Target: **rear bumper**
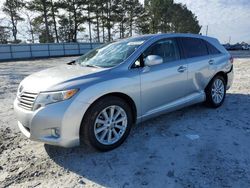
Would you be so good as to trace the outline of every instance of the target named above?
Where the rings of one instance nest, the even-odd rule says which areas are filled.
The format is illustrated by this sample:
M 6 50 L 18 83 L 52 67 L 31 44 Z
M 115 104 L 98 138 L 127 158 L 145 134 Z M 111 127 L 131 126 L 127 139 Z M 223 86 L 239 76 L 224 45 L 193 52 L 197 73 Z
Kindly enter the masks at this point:
M 232 86 L 233 82 L 234 75 L 233 66 L 232 67 L 228 73 L 227 71 L 227 79 L 228 77 L 227 84 L 227 90 Z

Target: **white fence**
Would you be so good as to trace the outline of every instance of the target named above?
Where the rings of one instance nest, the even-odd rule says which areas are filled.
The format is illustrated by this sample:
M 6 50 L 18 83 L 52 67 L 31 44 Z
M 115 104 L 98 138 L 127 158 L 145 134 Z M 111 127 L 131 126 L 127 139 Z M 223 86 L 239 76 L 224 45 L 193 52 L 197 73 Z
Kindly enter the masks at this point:
M 26 59 L 52 57 L 67 56 L 80 55 L 84 54 L 90 50 L 91 49 L 95 48 L 101 44 L 99 43 L 51 43 L 47 43 L 45 44 L 12 44 L 0 45 L 0 61 L 5 61 L 22 59 Z

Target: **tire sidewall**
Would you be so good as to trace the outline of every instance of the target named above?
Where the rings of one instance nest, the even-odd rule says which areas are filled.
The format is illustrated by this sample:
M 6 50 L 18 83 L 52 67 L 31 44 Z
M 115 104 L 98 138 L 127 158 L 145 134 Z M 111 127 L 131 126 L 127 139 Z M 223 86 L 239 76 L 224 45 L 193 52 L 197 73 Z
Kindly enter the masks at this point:
M 225 79 L 221 76 L 217 75 L 219 76 L 215 76 L 210 83 L 208 88 L 206 92 L 207 102 L 209 106 L 216 108 L 222 105 L 225 99 L 226 93 L 226 83 Z M 224 94 L 223 98 L 220 103 L 215 103 L 212 97 L 212 89 L 214 82 L 218 79 L 219 79 L 223 82 L 224 90 Z
M 83 135 L 89 137 L 83 140 L 89 139 L 88 140 L 89 144 L 93 146 L 95 148 L 102 151 L 106 151 L 111 150 L 117 147 L 122 144 L 129 134 L 129 133 L 131 129 L 133 120 L 132 117 L 132 113 L 130 108 L 128 104 L 123 100 L 117 97 L 107 97 L 96 102 L 87 113 L 86 116 L 86 120 L 88 121 L 84 121 L 84 125 L 83 123 L 85 134 Z M 103 144 L 98 141 L 95 135 L 94 130 L 95 123 L 96 119 L 102 110 L 112 105 L 116 105 L 122 108 L 125 112 L 127 116 L 127 127 L 124 133 L 120 139 L 116 142 L 114 144 L 108 145 Z

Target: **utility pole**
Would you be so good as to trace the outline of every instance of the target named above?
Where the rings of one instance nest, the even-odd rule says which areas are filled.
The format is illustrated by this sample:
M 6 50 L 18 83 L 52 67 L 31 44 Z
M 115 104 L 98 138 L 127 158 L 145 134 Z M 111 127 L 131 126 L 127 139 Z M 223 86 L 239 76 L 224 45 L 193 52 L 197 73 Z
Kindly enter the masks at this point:
M 208 24 L 206 27 L 206 37 L 208 34 Z

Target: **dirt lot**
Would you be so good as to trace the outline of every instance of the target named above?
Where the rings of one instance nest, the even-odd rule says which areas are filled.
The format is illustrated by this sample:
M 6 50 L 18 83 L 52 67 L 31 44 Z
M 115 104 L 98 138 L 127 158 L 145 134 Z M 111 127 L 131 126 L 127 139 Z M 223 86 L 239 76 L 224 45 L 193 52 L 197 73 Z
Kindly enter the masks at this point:
M 79 148 L 67 149 L 46 145 L 28 140 L 18 131 L 12 105 L 19 82 L 26 76 L 36 71 L 68 61 L 73 58 L 60 58 L 43 60 L 0 63 L 0 187 L 103 187 L 120 187 L 124 188 L 133 187 L 214 187 L 250 187 L 250 59 L 236 59 L 234 64 L 235 68 L 235 78 L 233 86 L 228 92 L 226 100 L 223 106 L 215 110 L 207 108 L 201 104 L 186 108 L 151 120 L 136 126 L 127 140 L 122 146 L 112 152 L 101 153 L 85 148 Z

